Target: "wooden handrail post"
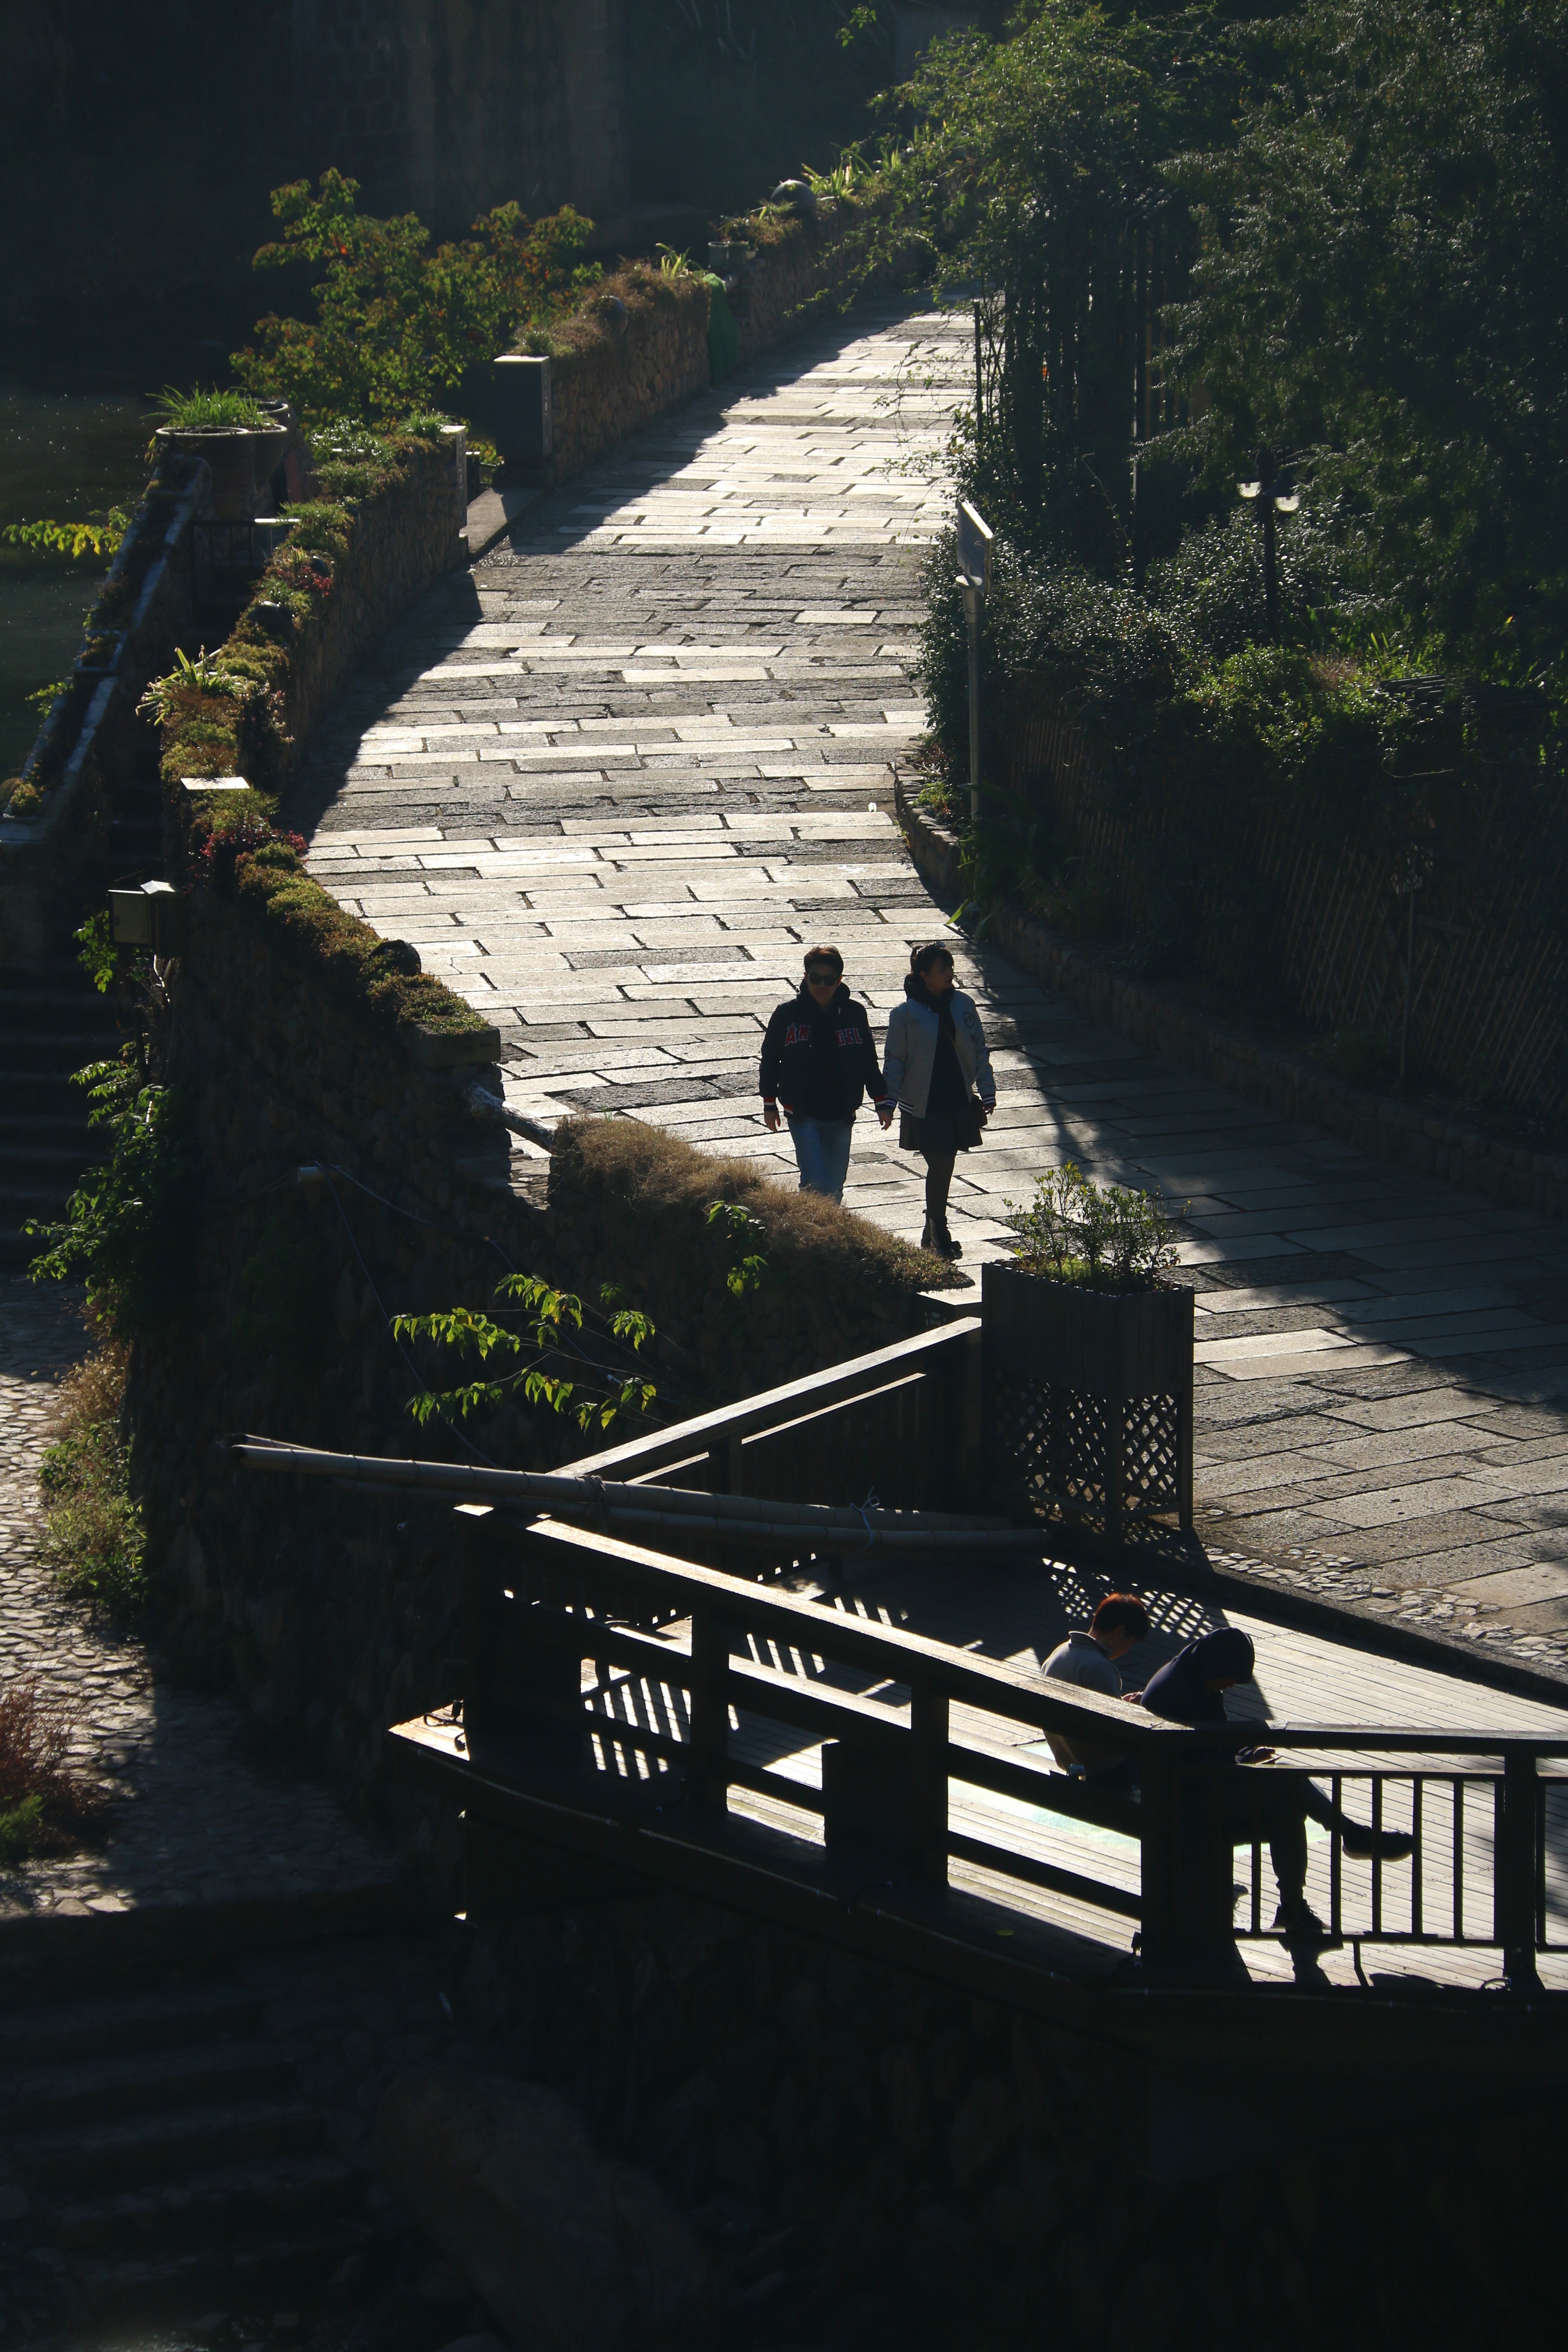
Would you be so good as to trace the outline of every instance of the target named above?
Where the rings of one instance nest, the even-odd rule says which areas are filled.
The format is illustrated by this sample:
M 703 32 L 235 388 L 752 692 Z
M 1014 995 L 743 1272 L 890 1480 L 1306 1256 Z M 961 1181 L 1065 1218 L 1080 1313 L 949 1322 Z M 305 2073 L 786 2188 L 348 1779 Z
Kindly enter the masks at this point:
M 489 1505 L 457 1505 L 453 1513 L 461 1596 L 461 1617 L 464 1660 L 461 1695 L 466 1738 L 471 1754 L 476 1738 L 482 1740 L 493 1721 L 492 1691 L 489 1669 L 495 1653 L 490 1626 L 495 1602 L 495 1576 L 484 1562 L 483 1524 L 493 1516 Z
M 1177 1394 L 1177 1472 L 1178 1527 L 1184 1535 L 1194 1532 L 1194 1382 L 1193 1339 L 1194 1308 L 1193 1292 L 1186 1289 L 1186 1343 L 1184 1349 Z
M 984 1464 L 984 1433 L 982 1333 L 977 1330 L 961 1335 L 933 1364 L 926 1378 L 936 1412 L 936 1438 L 941 1449 L 942 1474 L 937 1499 L 943 1509 L 969 1508 L 983 1490 Z
M 686 1761 L 686 1801 L 696 1811 L 720 1813 L 727 1810 L 730 1693 L 729 1679 L 733 1631 L 731 1622 L 714 1609 L 703 1606 L 693 1613 L 690 1675 L 689 1685 L 689 1715 L 688 1756 Z
M 1146 1965 L 1163 1970 L 1239 1961 L 1235 1941 L 1231 1840 L 1228 1822 L 1219 1816 L 1225 1792 L 1223 1769 L 1185 1767 L 1175 1738 L 1146 1748 L 1141 1760 L 1142 1952 Z
M 1538 1779 L 1535 1756 L 1529 1749 L 1504 1748 L 1502 1777 L 1495 1785 L 1494 1892 L 1494 1938 L 1502 1947 L 1504 1972 L 1514 1992 L 1533 1992 L 1541 1990 L 1536 1960 L 1536 1890 L 1537 1885 Z
M 921 1680 L 911 1685 L 911 1735 L 914 1750 L 910 1778 L 911 1808 L 916 1824 L 915 1875 L 921 1884 L 942 1889 L 948 1884 L 949 1780 L 950 1706 L 947 1695 Z
M 826 1843 L 829 1851 L 862 1855 L 874 1869 L 939 1889 L 947 1885 L 949 1701 L 923 1679 L 913 1682 L 910 1728 L 890 1718 L 886 1727 L 868 1724 L 852 1734 L 826 1741 L 821 1751 Z

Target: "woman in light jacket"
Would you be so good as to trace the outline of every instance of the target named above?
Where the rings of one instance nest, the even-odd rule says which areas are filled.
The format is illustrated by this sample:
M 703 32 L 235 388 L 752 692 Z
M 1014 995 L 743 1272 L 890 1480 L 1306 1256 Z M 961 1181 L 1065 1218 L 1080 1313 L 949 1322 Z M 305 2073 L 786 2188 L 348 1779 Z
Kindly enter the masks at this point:
M 926 1160 L 926 1220 L 921 1244 L 952 1260 L 963 1254 L 947 1227 L 948 1197 L 957 1155 L 980 1144 L 984 1125 L 995 1108 L 995 1086 L 981 1022 L 973 998 L 954 987 L 954 961 L 945 946 L 936 943 L 915 948 L 904 983 L 906 1002 L 892 1011 L 884 1066 L 889 1097 L 900 1112 L 900 1148 L 919 1152 Z

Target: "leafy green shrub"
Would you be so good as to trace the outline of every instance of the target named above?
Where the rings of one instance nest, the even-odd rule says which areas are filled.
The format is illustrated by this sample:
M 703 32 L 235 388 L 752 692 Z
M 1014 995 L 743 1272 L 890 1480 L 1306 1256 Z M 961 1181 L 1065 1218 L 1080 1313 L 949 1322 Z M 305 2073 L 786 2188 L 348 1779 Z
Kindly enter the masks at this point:
M 531 222 L 515 203 L 499 206 L 475 223 L 469 238 L 429 249 L 430 232 L 413 214 L 384 220 L 358 213 L 358 182 L 329 169 L 313 190 L 307 180 L 276 189 L 270 201 L 283 235 L 255 255 L 258 268 L 295 268 L 303 260 L 317 268 L 314 321 L 268 315 L 256 328 L 256 344 L 233 355 L 235 372 L 251 394 L 281 394 L 306 423 L 331 418 L 388 419 L 434 408 L 476 368 L 507 348 L 521 326 L 550 317 L 600 272 L 582 258 L 591 223 L 570 208 Z
M 1173 554 L 1150 566 L 1147 598 L 1187 644 L 1211 657 L 1223 658 L 1268 639 L 1265 582 L 1260 530 L 1253 513 L 1239 509 L 1184 537 Z M 1279 632 L 1286 641 L 1308 641 L 1331 626 L 1341 631 L 1363 603 L 1348 584 L 1345 559 L 1311 508 L 1305 509 L 1278 527 L 1276 572 Z
M 45 1842 L 44 1809 L 42 1797 L 36 1793 L 0 1812 L 0 1864 L 10 1868 L 38 1851 Z
M 480 1014 L 434 976 L 421 972 L 405 942 L 383 939 L 367 924 L 342 910 L 328 891 L 305 873 L 298 852 L 285 841 L 278 840 L 236 859 L 233 887 L 242 908 L 265 921 L 288 951 L 312 968 L 331 992 L 352 1011 L 363 1012 L 381 1025 L 428 1024 L 450 1032 L 479 1031 L 488 1026 Z
M 1054 1280 L 1117 1294 L 1158 1287 L 1160 1274 L 1178 1260 L 1173 1227 L 1159 1196 L 1114 1185 L 1101 1187 L 1070 1162 L 1037 1179 L 1035 1201 L 1022 1209 L 1010 1202 L 1005 1223 L 1016 1237 L 1010 1246 L 1021 1269 Z
M 64 522 L 49 520 L 8 524 L 0 528 L 0 541 L 41 551 L 58 552 L 76 562 L 88 554 L 100 557 L 116 550 L 131 525 L 132 516 L 122 509 L 111 508 L 100 516 Z
M 490 1317 L 468 1308 L 423 1315 L 402 1315 L 393 1318 L 394 1336 L 404 1340 L 434 1342 L 462 1356 L 473 1352 L 484 1366 L 492 1356 L 514 1368 L 444 1392 L 423 1389 L 409 1400 L 408 1409 L 422 1427 L 434 1418 L 466 1418 L 479 1410 L 494 1411 L 514 1393 L 529 1404 L 572 1415 L 582 1432 L 606 1433 L 624 1412 L 646 1413 L 658 1392 L 633 1366 L 632 1360 L 656 1335 L 647 1317 L 621 1304 L 619 1293 L 610 1285 L 601 1286 L 600 1308 L 585 1307 L 581 1297 L 557 1290 L 539 1276 L 512 1272 L 497 1282 L 494 1296 L 521 1316 L 521 1329 L 510 1329 Z
M 89 1601 L 118 1616 L 137 1615 L 146 1600 L 145 1540 L 140 1507 L 130 1491 L 128 1457 L 113 1422 L 100 1422 L 66 1435 L 47 1450 L 39 1475 L 45 1507 L 46 1549 L 68 1597 Z
M 110 1145 L 107 1162 L 89 1168 L 68 1202 L 65 1220 L 50 1226 L 30 1222 L 24 1230 L 47 1244 L 28 1268 L 31 1279 L 83 1280 L 89 1307 L 117 1337 L 162 1327 L 184 1304 L 191 1278 L 190 1242 L 194 1158 L 186 1105 L 178 1091 L 145 1078 L 138 1066 L 135 1046 L 127 1045 L 117 1060 L 97 1063 L 74 1074 L 73 1083 L 87 1088 L 90 1100 L 89 1120 Z

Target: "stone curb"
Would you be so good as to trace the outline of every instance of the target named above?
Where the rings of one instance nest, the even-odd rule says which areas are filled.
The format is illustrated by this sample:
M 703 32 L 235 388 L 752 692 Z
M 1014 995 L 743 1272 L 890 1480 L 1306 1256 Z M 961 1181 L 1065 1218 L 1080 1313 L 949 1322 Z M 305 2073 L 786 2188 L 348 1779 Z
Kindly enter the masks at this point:
M 1279 1572 L 1250 1558 L 1217 1551 L 1209 1553 L 1209 1570 L 1194 1581 L 1194 1594 L 1215 1594 L 1257 1609 L 1258 1613 L 1356 1647 L 1436 1671 L 1462 1675 L 1466 1681 L 1562 1706 L 1568 1677 L 1551 1675 L 1479 1642 L 1470 1643 L 1378 1614 L 1348 1600 L 1298 1591 L 1276 1580 Z
M 1516 1147 L 1476 1127 L 1448 1120 L 1391 1097 L 1352 1087 L 1303 1056 L 1258 1044 L 1223 1023 L 1174 1003 L 1155 985 L 1116 973 L 1105 961 L 1013 908 L 997 908 L 989 919 L 989 937 L 1003 952 L 1034 976 L 1049 981 L 1091 1015 L 1144 1047 L 1284 1118 L 1304 1120 L 1342 1135 L 1372 1158 L 1403 1160 L 1468 1189 L 1559 1219 L 1568 1218 L 1568 1158 Z M 901 777 L 895 777 L 895 808 L 915 864 L 941 896 L 956 895 L 962 854 L 959 837 L 916 805 Z
M 100 1978 L 119 1982 L 128 1972 L 180 1962 L 207 1963 L 271 1947 L 384 1933 L 418 1924 L 426 1913 L 418 1889 L 410 1878 L 363 1885 L 204 1903 L 196 1900 L 128 1906 L 117 1911 L 52 1913 L 0 1918 L 0 1993 L 8 1993 L 38 1976 L 47 1976 L 50 1986 Z

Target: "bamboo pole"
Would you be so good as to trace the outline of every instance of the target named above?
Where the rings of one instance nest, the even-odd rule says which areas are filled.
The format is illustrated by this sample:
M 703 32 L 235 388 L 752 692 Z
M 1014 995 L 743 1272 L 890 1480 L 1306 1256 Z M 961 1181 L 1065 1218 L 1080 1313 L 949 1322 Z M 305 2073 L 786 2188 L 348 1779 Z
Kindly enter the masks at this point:
M 591 1525 L 637 1525 L 769 1544 L 788 1543 L 826 1551 L 1039 1549 L 1046 1538 L 1038 1528 L 1019 1528 L 1005 1520 L 934 1512 L 900 1513 L 877 1508 L 778 1502 L 758 1497 L 649 1486 L 565 1473 L 536 1473 L 387 1457 L 365 1457 L 298 1446 L 246 1434 L 230 1441 L 230 1452 L 252 1467 L 332 1479 L 362 1491 L 407 1491 L 503 1504 Z

